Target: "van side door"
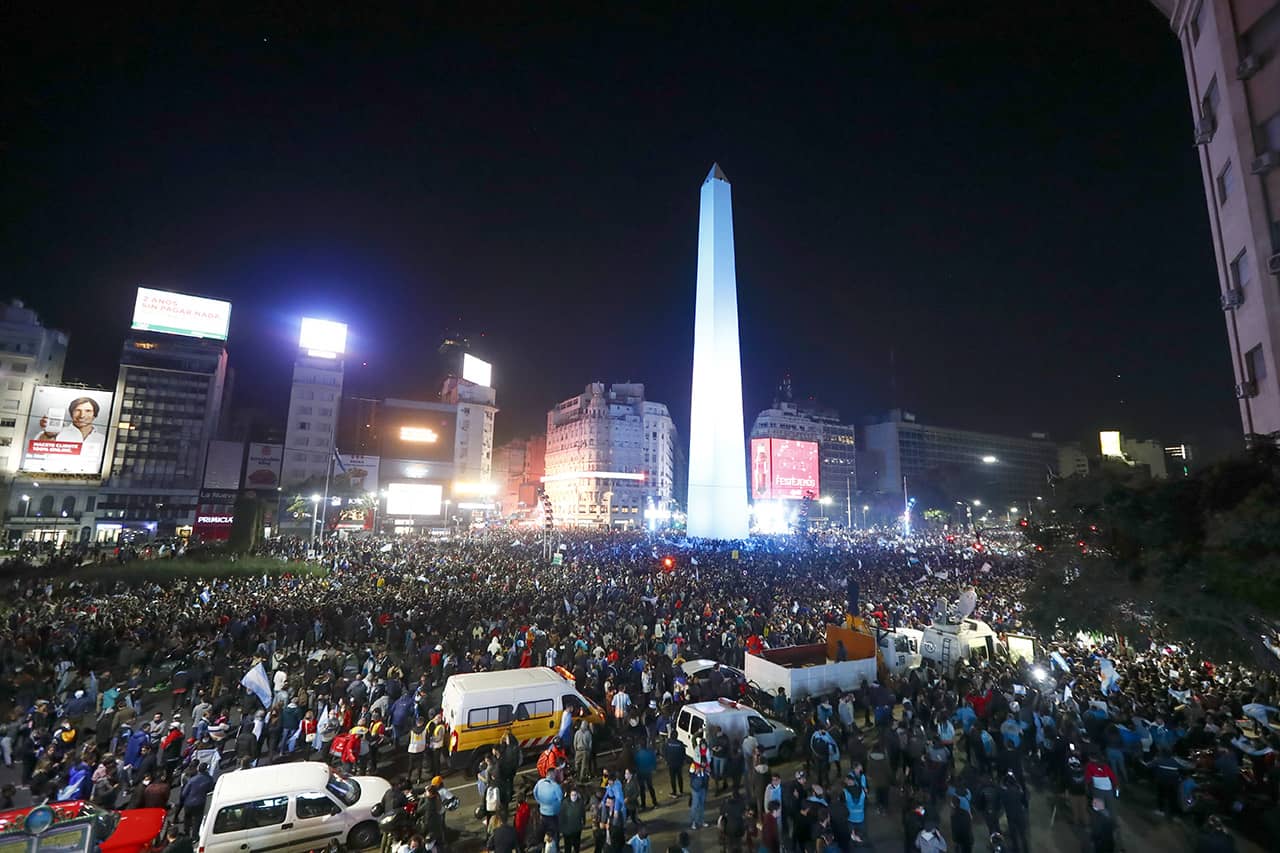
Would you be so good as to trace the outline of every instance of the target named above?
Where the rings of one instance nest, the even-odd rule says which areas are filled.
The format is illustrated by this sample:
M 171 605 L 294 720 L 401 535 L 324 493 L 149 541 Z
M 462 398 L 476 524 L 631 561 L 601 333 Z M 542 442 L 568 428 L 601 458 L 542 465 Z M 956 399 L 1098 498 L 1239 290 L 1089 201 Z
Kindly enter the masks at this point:
M 347 820 L 342 808 L 327 792 L 310 791 L 293 795 L 291 805 L 293 812 L 286 824 L 286 837 L 280 839 L 282 843 L 288 842 L 288 850 L 308 850 L 326 847 L 330 840 L 345 842 L 347 828 Z

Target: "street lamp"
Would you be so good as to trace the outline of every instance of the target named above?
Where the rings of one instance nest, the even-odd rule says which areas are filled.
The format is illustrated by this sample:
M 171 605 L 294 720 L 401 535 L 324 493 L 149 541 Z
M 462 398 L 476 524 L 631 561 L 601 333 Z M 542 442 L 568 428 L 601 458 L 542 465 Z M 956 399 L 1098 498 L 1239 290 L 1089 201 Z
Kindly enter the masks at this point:
M 24 502 L 23 517 L 29 516 L 30 496 L 26 494 L 22 494 L 20 499 Z
M 311 531 L 311 547 L 314 552 L 315 545 L 317 525 L 319 510 L 319 505 L 323 497 L 318 494 L 314 494 L 310 497 L 313 504 L 313 509 Z
M 865 530 L 866 526 L 866 514 L 869 510 L 869 505 L 864 505 L 861 507 L 862 511 L 862 526 Z
M 1018 513 L 1018 509 L 1015 505 L 1009 508 L 1007 516 L 1007 523 L 1012 526 L 1012 516 Z
M 984 455 L 981 460 L 985 464 L 991 465 L 992 464 L 996 464 L 1000 461 L 996 456 L 992 455 Z
M 980 499 L 975 498 L 971 502 L 973 506 L 980 507 L 983 505 Z
M 821 516 L 825 521 L 825 508 L 833 503 L 833 498 L 829 496 L 823 496 L 818 500 L 821 508 Z

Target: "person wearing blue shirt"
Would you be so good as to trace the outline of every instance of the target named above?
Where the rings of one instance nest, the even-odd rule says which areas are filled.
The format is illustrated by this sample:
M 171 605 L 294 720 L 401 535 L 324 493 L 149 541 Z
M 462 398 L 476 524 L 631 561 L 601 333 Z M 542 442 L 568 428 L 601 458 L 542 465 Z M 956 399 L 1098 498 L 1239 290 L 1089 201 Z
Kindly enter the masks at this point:
M 538 803 L 543 833 L 549 834 L 554 838 L 559 835 L 558 818 L 563 798 L 563 790 L 560 784 L 548 776 L 540 779 L 535 785 L 533 791 L 535 801 Z
M 852 839 L 857 843 L 864 839 L 865 823 L 866 792 L 864 787 L 850 774 L 843 791 L 843 797 Z
M 705 828 L 705 805 L 709 784 L 709 777 L 704 767 L 700 763 L 696 762 L 691 766 L 690 775 L 691 804 L 690 809 L 690 829 L 695 830 Z

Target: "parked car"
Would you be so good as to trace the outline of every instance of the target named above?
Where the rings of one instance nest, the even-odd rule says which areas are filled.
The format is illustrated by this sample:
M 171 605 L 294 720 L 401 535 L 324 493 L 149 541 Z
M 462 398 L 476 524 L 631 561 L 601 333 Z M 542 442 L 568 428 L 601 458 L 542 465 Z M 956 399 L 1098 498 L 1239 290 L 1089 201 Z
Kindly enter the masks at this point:
M 44 850 L 59 853 L 139 853 L 150 848 L 162 831 L 167 810 L 158 808 L 117 810 L 103 808 L 86 801 L 67 801 L 0 812 L 0 851 L 7 853 L 39 853 Z

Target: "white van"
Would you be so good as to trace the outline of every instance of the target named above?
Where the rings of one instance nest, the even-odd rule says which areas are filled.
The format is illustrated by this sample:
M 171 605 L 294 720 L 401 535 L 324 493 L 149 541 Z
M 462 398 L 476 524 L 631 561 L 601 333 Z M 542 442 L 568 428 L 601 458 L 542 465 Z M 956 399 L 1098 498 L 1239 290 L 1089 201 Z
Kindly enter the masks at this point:
M 332 840 L 355 850 L 376 846 L 381 837 L 373 811 L 391 785 L 387 780 L 371 776 L 345 777 L 321 762 L 301 762 L 245 769 L 220 775 L 212 790 L 199 835 L 197 853 L 265 853 L 296 853 L 325 847 Z
M 795 753 L 796 732 L 782 723 L 765 718 L 753 708 L 728 699 L 688 704 L 680 709 L 675 725 L 676 737 L 685 748 L 686 754 L 692 761 L 696 756 L 696 747 L 699 740 L 708 736 L 707 728 L 714 727 L 726 732 L 731 741 L 739 742 L 749 733 L 755 736 L 767 759 L 787 758 Z

